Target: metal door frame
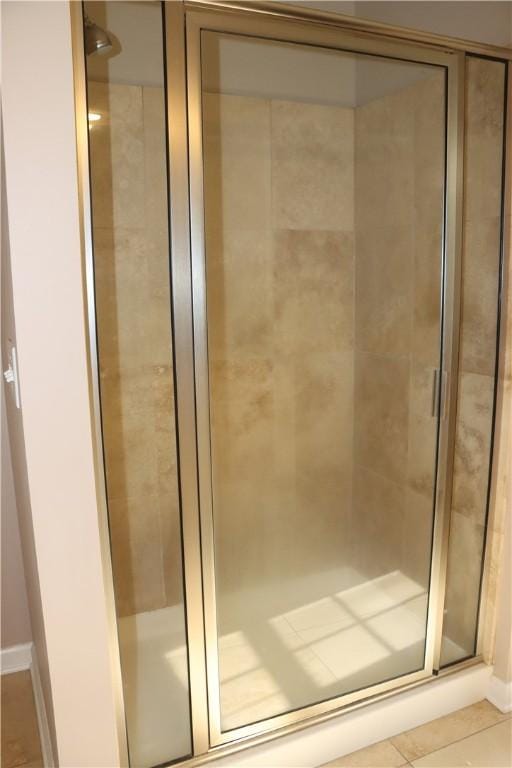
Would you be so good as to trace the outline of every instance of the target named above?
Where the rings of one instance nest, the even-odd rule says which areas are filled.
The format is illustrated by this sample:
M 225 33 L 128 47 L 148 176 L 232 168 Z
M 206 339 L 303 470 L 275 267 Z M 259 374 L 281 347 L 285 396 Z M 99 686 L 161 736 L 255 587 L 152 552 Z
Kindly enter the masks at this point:
M 187 121 L 190 195 L 190 268 L 191 284 L 187 284 L 184 296 L 175 295 L 175 317 L 192 309 L 194 354 L 193 367 L 189 356 L 183 372 L 189 383 L 194 377 L 196 401 L 197 457 L 203 595 L 203 605 L 187 603 L 193 617 L 204 611 L 204 648 L 196 653 L 191 649 L 191 667 L 203 665 L 206 655 L 209 745 L 215 747 L 246 739 L 334 712 L 341 708 L 430 678 L 439 667 L 448 544 L 457 389 L 458 349 L 460 305 L 460 267 L 462 196 L 464 54 L 337 28 L 273 16 L 256 8 L 223 7 L 214 3 L 206 9 L 204 3 L 185 3 L 187 82 L 187 104 L 180 86 L 182 122 Z M 203 193 L 203 167 L 200 39 L 201 30 L 207 30 L 369 54 L 445 67 L 447 88 L 445 215 L 443 237 L 442 367 L 447 417 L 439 420 L 439 434 L 431 576 L 427 628 L 425 664 L 422 670 L 331 699 L 225 732 L 221 731 L 219 693 L 211 473 Z M 201 720 L 201 733 L 205 728 L 204 702 L 200 705 L 202 714 L 196 711 L 192 686 L 192 719 Z M 185 546 L 185 558 L 197 558 L 197 542 L 191 541 L 188 553 Z M 183 189 L 171 189 L 170 201 L 183 194 Z M 184 511 L 184 518 L 198 514 L 194 504 L 194 510 Z M 183 157 L 188 149 L 182 145 L 177 149 Z M 188 466 L 182 468 L 182 476 L 191 470 Z M 197 701 L 205 699 L 202 689 Z

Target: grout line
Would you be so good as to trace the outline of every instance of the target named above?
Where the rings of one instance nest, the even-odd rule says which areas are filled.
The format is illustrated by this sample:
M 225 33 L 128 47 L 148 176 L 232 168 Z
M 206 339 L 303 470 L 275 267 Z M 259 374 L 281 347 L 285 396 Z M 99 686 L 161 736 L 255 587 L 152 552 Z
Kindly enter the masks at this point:
M 426 752 L 413 758 L 413 760 L 417 760 L 421 759 L 426 756 L 431 755 L 444 749 L 450 746 L 461 742 L 473 736 L 483 732 L 503 723 L 510 719 L 510 717 L 504 717 L 504 719 L 489 725 L 467 734 L 464 736 L 449 742 L 446 744 L 428 752 Z M 435 719 L 424 724 L 427 725 L 436 721 Z M 460 709 L 449 714 L 454 714 L 461 711 Z M 397 746 L 393 744 L 398 751 L 403 754 Z M 390 740 L 397 737 L 395 736 L 389 738 Z M 444 717 L 449 717 L 449 715 L 445 715 Z M 403 734 L 397 734 L 398 736 Z M 412 761 L 410 764 L 413 765 Z
M 400 749 L 392 740 L 398 736 L 399 736 L 407 732 L 403 732 L 399 734 L 395 734 L 394 736 L 390 736 L 389 739 L 390 742 L 404 759 L 406 761 L 405 765 L 410 765 L 410 763 L 408 759 L 403 753 Z

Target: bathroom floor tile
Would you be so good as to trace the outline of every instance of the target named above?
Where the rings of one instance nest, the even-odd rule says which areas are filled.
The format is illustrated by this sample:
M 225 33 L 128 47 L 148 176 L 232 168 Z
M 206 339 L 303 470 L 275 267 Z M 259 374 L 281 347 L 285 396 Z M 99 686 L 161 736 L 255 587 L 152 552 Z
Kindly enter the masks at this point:
M 389 740 L 386 740 L 362 749 L 350 754 L 336 759 L 326 764 L 323 768 L 398 768 L 409 764 L 403 756 L 393 745 Z
M 43 761 L 30 671 L 24 671 L 15 673 L 5 674 L 1 676 L 1 764 L 3 768 L 42 768 Z
M 511 721 L 507 720 L 470 736 L 416 760 L 411 764 L 416 768 L 453 768 L 471 766 L 482 768 L 509 768 L 512 764 L 512 734 Z
M 413 761 L 448 745 L 507 719 L 507 715 L 503 714 L 487 700 L 483 700 L 473 705 L 469 706 L 394 737 L 391 740 L 394 745 L 409 761 Z

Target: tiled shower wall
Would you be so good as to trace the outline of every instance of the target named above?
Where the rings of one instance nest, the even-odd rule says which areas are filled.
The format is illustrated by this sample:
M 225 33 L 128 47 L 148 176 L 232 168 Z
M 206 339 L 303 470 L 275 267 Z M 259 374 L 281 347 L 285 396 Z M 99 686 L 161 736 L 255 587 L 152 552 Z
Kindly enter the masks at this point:
M 355 109 L 355 232 L 356 236 L 355 373 L 354 507 L 351 527 L 355 564 L 369 578 L 400 568 L 426 588 L 428 581 L 434 481 L 436 422 L 431 413 L 434 369 L 439 366 L 440 332 L 441 239 L 444 173 L 444 125 L 443 76 L 439 71 L 428 78 Z
M 439 331 L 440 170 L 430 159 L 441 155 L 442 119 L 436 107 L 441 85 L 435 77 L 356 109 L 208 94 L 205 99 L 206 188 L 209 312 L 209 326 L 214 458 L 219 473 L 213 484 L 218 536 L 216 541 L 219 585 L 227 591 L 258 585 L 261 580 L 286 579 L 345 562 L 369 578 L 397 567 L 425 583 L 435 432 L 429 410 Z M 89 83 L 89 108 L 102 114 L 102 121 L 92 127 L 95 255 L 101 383 L 109 508 L 118 613 L 128 616 L 181 601 L 176 565 L 180 557 L 170 326 L 166 191 L 163 137 L 163 94 L 160 88 Z M 502 92 L 493 62 L 469 60 L 466 208 L 462 345 L 455 487 L 447 607 L 447 634 L 459 644 L 467 643 L 473 627 L 482 540 L 490 429 L 498 259 L 499 191 Z M 471 563 L 472 593 L 466 588 L 467 563 Z M 250 485 L 255 466 L 260 481 Z
M 181 602 L 180 544 L 171 348 L 164 97 L 163 88 L 89 82 L 89 111 L 102 115 L 90 130 L 97 318 L 103 429 L 110 528 L 117 611 L 121 617 Z
M 286 582 L 336 566 L 347 543 L 345 537 L 351 509 L 354 310 L 353 109 L 229 95 L 207 94 L 204 99 L 206 222 L 209 343 L 216 562 L 219 595 L 247 590 L 262 584 Z
M 208 303 L 214 501 L 218 582 L 222 593 L 257 585 L 264 579 L 292 579 L 345 565 L 366 580 L 400 568 L 426 587 L 428 579 L 435 457 L 436 421 L 431 414 L 433 374 L 439 363 L 442 210 L 444 175 L 444 122 L 443 77 L 441 73 L 356 109 L 208 93 L 204 99 L 206 223 Z
M 497 308 L 499 272 L 501 197 L 505 70 L 504 64 L 490 60 L 468 57 L 466 67 L 466 106 L 464 216 L 462 274 L 462 316 L 456 442 L 444 633 L 470 655 L 474 652 L 483 548 L 492 429 L 492 416 L 496 354 Z M 453 660 L 445 651 L 443 655 L 446 662 Z

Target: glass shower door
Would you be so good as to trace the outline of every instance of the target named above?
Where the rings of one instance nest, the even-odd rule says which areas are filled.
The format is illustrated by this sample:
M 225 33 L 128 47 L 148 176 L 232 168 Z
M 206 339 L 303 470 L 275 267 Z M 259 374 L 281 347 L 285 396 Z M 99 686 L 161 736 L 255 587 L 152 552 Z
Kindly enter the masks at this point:
M 191 118 L 192 227 L 200 492 L 204 555 L 208 673 L 212 744 L 269 728 L 265 721 L 286 725 L 293 711 L 374 690 L 392 680 L 411 681 L 432 672 L 432 656 L 427 640 L 436 494 L 436 460 L 441 423 L 438 402 L 442 347 L 447 69 L 442 63 L 366 51 L 357 52 L 287 40 L 258 28 L 258 38 L 217 16 L 214 22 L 189 24 L 189 114 Z

